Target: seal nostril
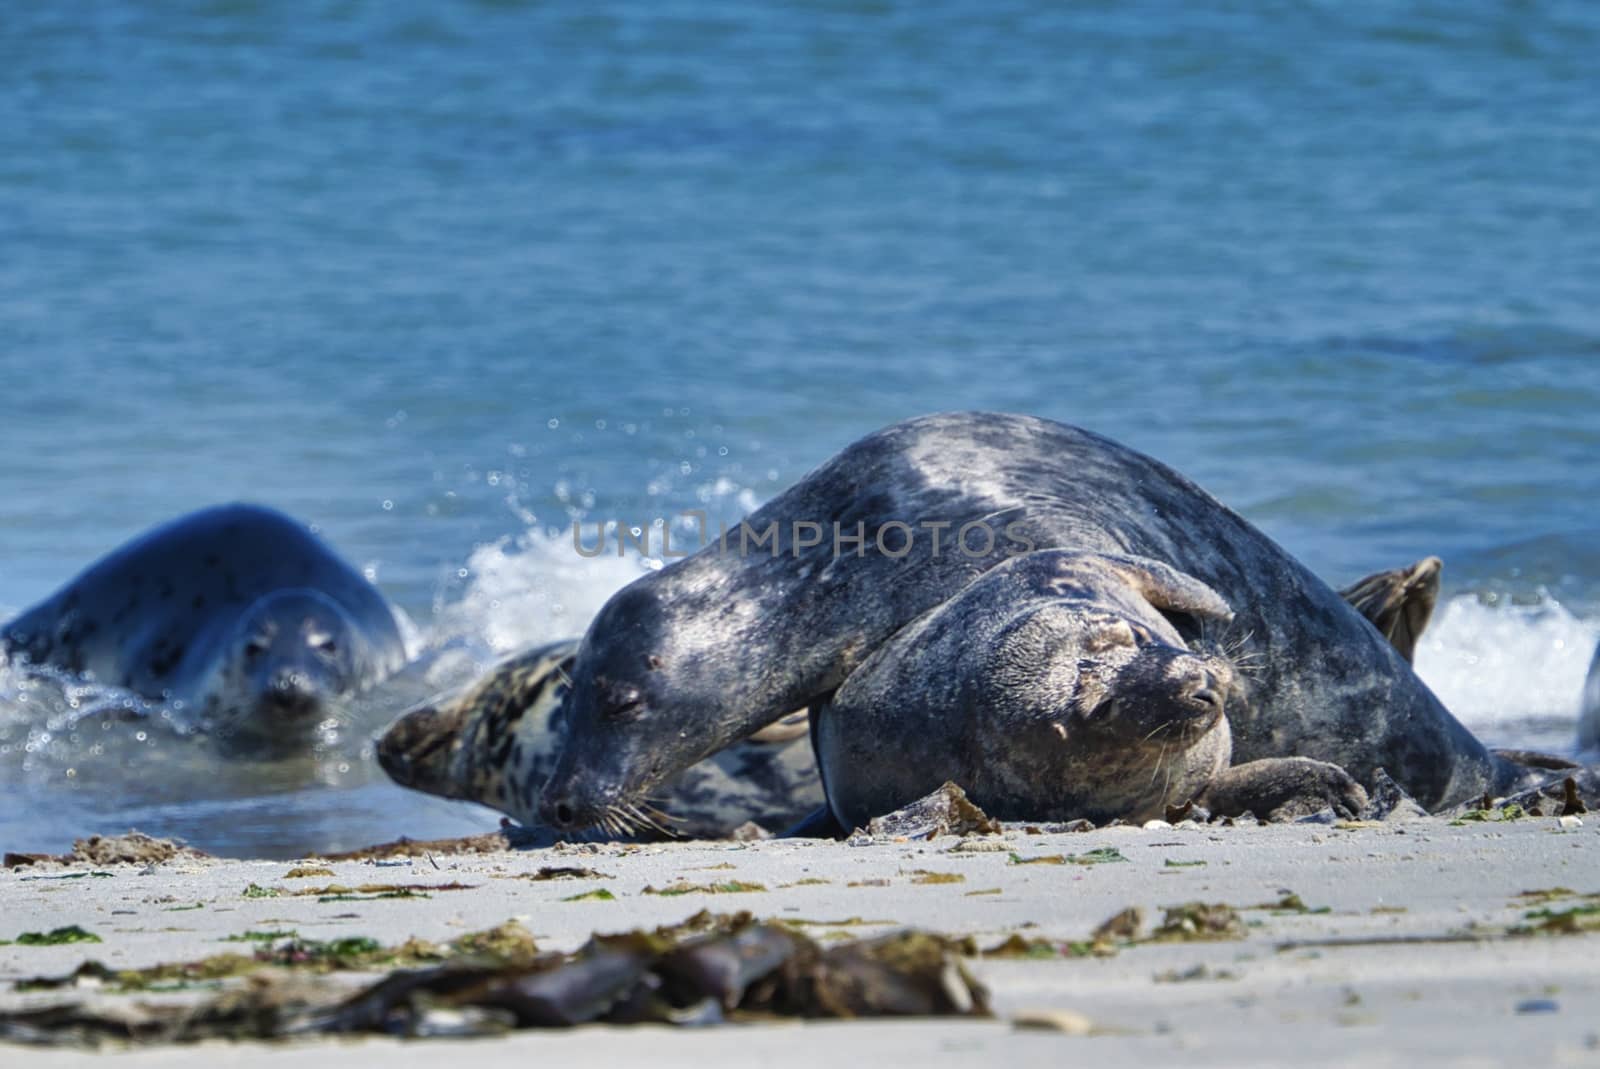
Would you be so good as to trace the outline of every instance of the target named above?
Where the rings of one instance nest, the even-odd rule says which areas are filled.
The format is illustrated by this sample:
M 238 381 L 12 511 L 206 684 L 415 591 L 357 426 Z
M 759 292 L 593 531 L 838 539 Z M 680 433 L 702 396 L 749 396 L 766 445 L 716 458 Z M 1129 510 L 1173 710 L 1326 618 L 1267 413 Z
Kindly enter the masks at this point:
M 556 804 L 553 809 L 553 815 L 556 825 L 563 827 L 569 826 L 573 823 L 574 817 L 572 807 L 564 802 Z

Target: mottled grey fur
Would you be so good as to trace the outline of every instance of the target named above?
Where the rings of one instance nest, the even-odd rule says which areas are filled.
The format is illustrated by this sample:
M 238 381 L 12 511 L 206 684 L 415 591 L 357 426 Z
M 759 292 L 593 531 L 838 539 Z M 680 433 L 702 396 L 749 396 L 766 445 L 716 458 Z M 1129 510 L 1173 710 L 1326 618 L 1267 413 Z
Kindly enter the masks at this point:
M 918 799 L 947 780 L 959 783 L 983 811 L 1000 820 L 1144 820 L 1162 817 L 1167 807 L 1197 800 L 1214 812 L 1271 814 L 1301 795 L 1312 794 L 1311 812 L 1333 804 L 1354 815 L 1365 805 L 1364 793 L 1340 768 L 1301 758 L 1265 758 L 1231 769 L 1230 716 L 1248 715 L 1250 669 L 1204 636 L 1224 629 L 1234 614 L 1216 591 L 1158 561 L 1130 556 L 1045 549 L 1004 562 L 892 636 L 814 714 L 816 751 L 830 807 L 842 828 L 856 827 Z M 1193 638 L 1185 641 L 1173 621 L 1181 621 Z
M 1234 620 L 1211 639 L 1251 668 L 1243 680 L 1250 699 L 1230 721 L 1235 762 L 1300 755 L 1340 766 L 1364 783 L 1381 767 L 1432 810 L 1513 785 L 1523 770 L 1493 755 L 1448 713 L 1389 642 L 1331 589 L 1256 529 L 1171 468 L 1098 435 L 1042 419 L 991 412 L 926 416 L 888 427 L 849 446 L 754 514 L 748 522 L 755 530 L 779 521 L 779 553 L 736 556 L 713 546 L 624 587 L 596 616 L 576 659 L 566 742 L 546 791 L 542 813 L 554 827 L 584 827 L 720 748 L 784 714 L 827 697 L 891 635 L 1014 553 L 1017 533 L 1036 547 L 1150 558 L 1208 585 L 1233 607 Z M 861 523 L 869 540 L 889 521 L 983 522 L 997 531 L 992 551 L 979 559 L 960 552 L 933 553 L 926 537 L 901 558 L 874 552 L 836 557 L 831 540 L 797 553 L 789 524 L 798 519 L 851 530 Z M 1194 623 L 1172 622 L 1186 642 L 1200 637 Z
M 186 708 L 190 719 L 214 734 L 227 750 L 252 753 L 292 750 L 307 743 L 331 701 L 368 687 L 404 664 L 404 647 L 391 607 L 371 584 L 301 525 L 278 511 L 237 503 L 194 512 L 144 534 L 101 559 L 45 601 L 12 620 L 0 634 L 8 654 Z
M 569 672 L 579 644 L 576 639 L 529 649 L 505 658 L 471 685 L 401 714 L 380 739 L 376 753 L 381 766 L 400 785 L 445 797 L 477 802 L 500 811 L 529 827 L 539 826 L 538 808 L 544 783 L 553 769 L 560 740 L 562 703 L 569 691 Z M 803 715 L 798 724 L 782 723 L 683 771 L 660 788 L 653 803 L 616 816 L 607 831 L 622 838 L 663 832 L 700 838 L 725 837 L 748 820 L 776 832 L 798 821 L 823 802 Z

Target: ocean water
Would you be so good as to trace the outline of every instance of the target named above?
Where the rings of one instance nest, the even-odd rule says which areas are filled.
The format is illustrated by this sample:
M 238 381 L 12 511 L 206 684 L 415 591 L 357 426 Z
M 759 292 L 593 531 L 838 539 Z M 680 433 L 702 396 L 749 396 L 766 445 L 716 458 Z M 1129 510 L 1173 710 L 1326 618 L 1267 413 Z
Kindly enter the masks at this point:
M 494 651 L 579 632 L 604 597 L 652 562 L 576 555 L 572 520 L 642 523 L 692 507 L 736 518 L 856 436 L 912 413 L 972 407 L 1025 411 L 1090 426 L 1174 463 L 1336 583 L 1435 553 L 1446 560 L 1446 592 L 1418 669 L 1465 722 L 1495 743 L 1567 747 L 1584 670 L 1600 626 L 1600 9 L 1581 0 L 1394 5 L 943 2 L 714 3 L 122 3 L 19 6 L 0 30 L 0 620 L 28 606 L 120 541 L 186 510 L 229 499 L 267 502 L 310 522 L 406 611 L 419 649 L 456 651 L 434 675 L 364 701 L 323 752 L 292 767 L 219 767 L 156 713 L 140 725 L 97 717 L 95 692 L 45 694 L 0 670 L 0 847 L 61 850 L 74 836 L 135 826 L 227 853 L 278 854 L 493 827 L 493 814 L 389 787 L 371 764 L 368 740 L 400 703 L 462 675 Z

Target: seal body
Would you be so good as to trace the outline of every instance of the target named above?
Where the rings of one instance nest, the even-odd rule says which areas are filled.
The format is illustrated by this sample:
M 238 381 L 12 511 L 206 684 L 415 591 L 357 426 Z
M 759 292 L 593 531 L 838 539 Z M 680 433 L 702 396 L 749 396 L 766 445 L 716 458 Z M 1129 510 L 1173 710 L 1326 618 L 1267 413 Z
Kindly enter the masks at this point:
M 236 504 L 200 510 L 152 530 L 102 558 L 48 599 L 8 623 L 0 636 L 9 654 L 168 703 L 216 738 L 224 751 L 253 754 L 302 748 L 333 702 L 377 682 L 405 663 L 404 645 L 391 606 L 372 585 L 303 526 L 279 512 L 255 505 Z
M 989 413 L 953 413 L 922 417 L 888 427 L 852 444 L 752 515 L 744 525 L 759 534 L 775 527 L 772 550 L 731 552 L 718 543 L 635 582 L 614 595 L 592 623 L 575 662 L 566 741 L 545 795 L 543 814 L 554 827 L 586 826 L 680 770 L 779 716 L 830 695 L 891 635 L 1012 555 L 1052 548 L 1153 559 L 1213 589 L 1234 611 L 1218 641 L 1251 664 L 1249 704 L 1229 717 L 1234 762 L 1295 755 L 1338 765 L 1365 784 L 1380 767 L 1432 810 L 1508 785 L 1516 768 L 1493 755 L 1448 713 L 1384 636 L 1336 593 L 1254 527 L 1182 476 L 1153 459 L 1091 432 L 1034 417 Z M 805 523 L 864 540 L 812 539 Z
M 1354 816 L 1367 802 L 1363 791 L 1335 766 L 1299 758 L 1267 758 L 1233 767 L 1229 715 L 1249 715 L 1248 663 L 1236 663 L 1206 633 L 1224 629 L 1234 614 L 1215 590 L 1153 559 L 1046 549 L 1005 561 L 891 637 L 851 675 L 815 717 L 816 751 L 831 810 L 840 828 L 865 827 L 871 818 L 904 807 L 946 781 L 958 782 L 985 813 L 1002 820 L 1149 820 L 1197 799 L 1214 812 L 1236 815 L 1247 809 L 1268 818 L 1292 799 L 1282 796 L 1287 783 L 1301 812 L 1335 806 Z
M 569 694 L 570 670 L 579 642 L 571 640 L 528 649 L 503 659 L 472 685 L 404 712 L 381 737 L 376 751 L 380 765 L 400 785 L 445 797 L 476 802 L 501 811 L 526 826 L 537 827 L 543 787 L 554 766 L 561 739 L 563 702 Z M 768 831 L 780 831 L 813 811 L 824 799 L 802 716 L 798 723 L 740 742 L 668 779 L 649 803 L 639 802 L 612 815 L 604 830 L 619 838 L 670 834 L 704 838 L 726 837 L 750 820 Z
M 1579 751 L 1589 753 L 1600 753 L 1600 648 L 1597 649 L 1587 674 L 1581 701 L 1576 744 Z

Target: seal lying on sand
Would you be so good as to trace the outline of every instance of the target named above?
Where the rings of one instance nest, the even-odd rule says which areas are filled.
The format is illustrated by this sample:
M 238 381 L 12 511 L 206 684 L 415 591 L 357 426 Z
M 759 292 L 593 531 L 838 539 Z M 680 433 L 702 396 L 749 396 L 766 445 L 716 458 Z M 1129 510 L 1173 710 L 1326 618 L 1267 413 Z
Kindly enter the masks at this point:
M 236 504 L 200 510 L 145 533 L 104 557 L 42 603 L 9 622 L 0 634 L 7 653 L 186 708 L 226 752 L 253 754 L 288 752 L 305 746 L 333 700 L 364 689 L 402 666 L 406 656 L 393 610 L 378 591 L 303 526 L 279 512 L 255 505 Z
M 1392 645 L 1333 591 L 1255 528 L 1170 468 L 1101 436 L 1043 419 L 988 412 L 927 416 L 894 425 L 854 443 L 751 516 L 739 530 L 741 552 L 725 552 L 726 539 L 625 587 L 603 607 L 584 639 L 574 666 L 564 745 L 540 812 L 558 830 L 592 825 L 691 764 L 798 707 L 815 705 L 838 689 L 891 635 L 1009 557 L 1052 547 L 1154 561 L 1211 590 L 1234 614 L 1226 624 L 1197 608 L 1153 608 L 1187 646 L 1205 639 L 1237 668 L 1227 708 L 1234 762 L 1299 756 L 1339 766 L 1365 785 L 1381 767 L 1430 811 L 1510 788 L 1525 772 L 1490 752 L 1445 710 Z M 771 536 L 751 552 L 744 535 Z
M 1286 803 L 1285 787 L 1309 796 L 1308 812 L 1332 802 L 1353 816 L 1366 805 L 1365 793 L 1339 767 L 1303 757 L 1264 758 L 1233 767 L 1229 716 L 1249 703 L 1248 661 L 1233 661 L 1204 636 L 1234 618 L 1228 603 L 1203 583 L 1149 558 L 1047 549 L 1003 562 L 880 645 L 816 714 L 815 745 L 830 808 L 843 829 L 860 827 L 929 793 L 947 780 L 959 783 L 984 812 L 1000 820 L 1149 820 L 1191 799 L 1230 816 L 1248 809 L 1264 817 Z M 1188 644 L 1169 620 L 1178 614 L 1201 623 L 1200 636 Z
M 480 680 L 447 697 L 430 702 L 402 714 L 381 737 L 376 751 L 380 765 L 400 785 L 445 797 L 477 802 L 505 813 L 526 826 L 536 826 L 542 788 L 554 764 L 560 741 L 560 714 L 578 641 L 570 640 L 523 651 L 499 662 Z M 723 838 L 750 820 L 773 832 L 787 827 L 822 805 L 823 797 L 802 713 L 687 769 L 660 788 L 654 806 L 638 802 L 607 815 L 603 830 L 620 837 L 677 834 L 700 838 Z

